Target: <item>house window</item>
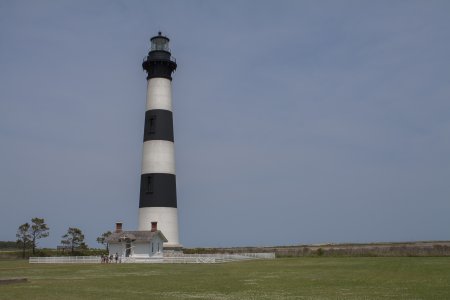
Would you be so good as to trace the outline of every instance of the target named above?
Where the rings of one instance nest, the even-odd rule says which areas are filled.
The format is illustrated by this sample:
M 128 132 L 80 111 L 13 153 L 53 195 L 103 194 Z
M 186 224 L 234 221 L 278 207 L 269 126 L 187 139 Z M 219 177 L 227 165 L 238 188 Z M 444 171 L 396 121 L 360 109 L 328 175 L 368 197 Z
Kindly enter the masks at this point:
M 160 243 L 158 243 L 157 246 L 157 251 L 160 252 Z
M 149 193 L 153 193 L 153 179 L 151 175 L 147 177 L 147 188 L 146 192 Z
M 153 254 L 154 250 L 154 245 L 152 242 L 151 247 L 151 251 Z

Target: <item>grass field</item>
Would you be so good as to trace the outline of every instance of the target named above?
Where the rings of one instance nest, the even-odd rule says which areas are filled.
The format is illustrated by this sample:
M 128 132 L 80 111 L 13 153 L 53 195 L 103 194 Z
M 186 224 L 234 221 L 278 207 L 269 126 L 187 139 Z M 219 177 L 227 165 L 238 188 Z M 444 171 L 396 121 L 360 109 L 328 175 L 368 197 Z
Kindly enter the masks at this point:
M 334 258 L 330 257 L 310 258 L 287 258 L 263 261 L 251 261 L 222 264 L 199 264 L 177 265 L 173 264 L 65 265 L 31 265 L 24 261 L 0 261 L 0 278 L 27 277 L 29 282 L 20 284 L 0 285 L 0 299 L 185 299 L 450 299 L 450 257 L 439 257 L 361 258 Z

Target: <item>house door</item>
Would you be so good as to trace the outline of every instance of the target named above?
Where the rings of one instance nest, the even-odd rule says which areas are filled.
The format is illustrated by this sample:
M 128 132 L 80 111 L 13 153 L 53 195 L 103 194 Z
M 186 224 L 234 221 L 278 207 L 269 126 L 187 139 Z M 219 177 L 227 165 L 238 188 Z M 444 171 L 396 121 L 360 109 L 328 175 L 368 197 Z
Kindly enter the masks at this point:
M 128 257 L 131 255 L 131 243 L 130 241 L 126 241 L 126 251 L 125 256 Z

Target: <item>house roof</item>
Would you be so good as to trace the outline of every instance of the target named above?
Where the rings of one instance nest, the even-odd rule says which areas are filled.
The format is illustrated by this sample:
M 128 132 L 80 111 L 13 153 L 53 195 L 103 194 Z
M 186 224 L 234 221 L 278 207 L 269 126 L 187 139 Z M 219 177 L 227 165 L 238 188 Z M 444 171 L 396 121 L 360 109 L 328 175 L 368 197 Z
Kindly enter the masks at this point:
M 156 231 L 127 231 L 115 232 L 110 235 L 106 240 L 107 243 L 116 243 L 124 241 L 128 239 L 131 241 L 144 242 L 149 242 L 157 235 L 159 235 L 163 241 L 163 242 L 167 242 L 168 241 L 159 229 Z

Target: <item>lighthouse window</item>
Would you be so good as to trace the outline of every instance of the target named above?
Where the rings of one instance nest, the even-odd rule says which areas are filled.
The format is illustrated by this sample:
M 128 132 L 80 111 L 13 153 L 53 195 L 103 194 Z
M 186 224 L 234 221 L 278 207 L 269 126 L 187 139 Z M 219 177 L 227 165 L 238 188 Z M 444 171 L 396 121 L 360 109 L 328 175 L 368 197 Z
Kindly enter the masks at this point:
M 157 116 L 153 115 L 151 117 L 150 115 L 148 127 L 149 133 L 155 133 L 156 121 L 156 117 Z
M 153 193 L 153 180 L 152 176 L 148 176 L 150 177 L 147 177 L 147 191 L 145 192 L 149 193 Z

